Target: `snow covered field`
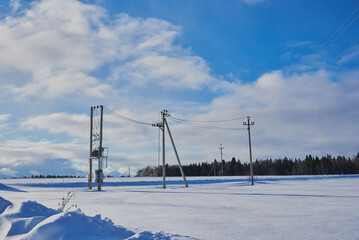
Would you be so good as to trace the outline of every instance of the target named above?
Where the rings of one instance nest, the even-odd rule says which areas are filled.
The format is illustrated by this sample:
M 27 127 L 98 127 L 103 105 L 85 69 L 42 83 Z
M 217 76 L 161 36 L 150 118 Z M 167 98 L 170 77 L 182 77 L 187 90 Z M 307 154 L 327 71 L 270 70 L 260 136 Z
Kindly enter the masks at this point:
M 359 176 L 261 176 L 252 187 L 245 177 L 198 177 L 188 178 L 189 188 L 185 188 L 180 178 L 167 178 L 167 189 L 162 189 L 162 178 L 116 178 L 106 179 L 101 192 L 96 191 L 96 183 L 92 191 L 87 190 L 87 179 L 0 179 L 0 186 L 0 229 L 0 239 L 20 239 L 24 238 L 35 239 L 63 239 L 237 239 L 359 239 Z M 70 200 L 69 205 L 76 204 L 81 211 L 72 211 L 65 213 L 56 210 L 62 198 L 67 196 L 67 192 L 74 192 L 75 196 Z

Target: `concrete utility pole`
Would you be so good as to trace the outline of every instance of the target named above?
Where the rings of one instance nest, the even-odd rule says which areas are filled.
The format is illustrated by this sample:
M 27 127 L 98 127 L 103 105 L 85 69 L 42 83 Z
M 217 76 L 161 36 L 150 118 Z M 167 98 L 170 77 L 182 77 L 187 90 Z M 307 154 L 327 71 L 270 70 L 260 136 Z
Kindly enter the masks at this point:
M 167 188 L 166 187 L 166 178 L 165 161 L 165 129 L 164 124 L 165 120 L 165 116 L 167 113 L 167 111 L 165 110 L 161 112 L 162 122 L 162 166 L 163 184 L 163 189 Z
M 187 183 L 185 175 L 182 167 L 181 164 L 176 148 L 173 140 L 172 135 L 170 130 L 166 119 L 164 120 L 165 124 L 168 131 L 169 136 L 174 150 L 175 155 L 177 159 L 178 165 L 180 169 L 181 174 L 183 178 L 184 184 L 185 182 L 185 187 L 188 187 L 188 183 Z
M 222 146 L 222 144 L 220 144 L 220 148 L 218 149 L 220 149 L 221 157 L 221 164 L 222 172 L 222 176 L 224 176 L 224 172 L 222 171 L 224 171 L 223 166 L 222 150 L 224 149 Z
M 214 161 L 214 176 L 216 176 L 217 175 L 216 170 L 216 158 Z
M 158 168 L 160 165 L 160 130 L 161 130 L 159 126 L 158 131 Z
M 100 130 L 99 143 L 98 160 L 98 174 L 97 178 L 98 182 L 98 191 L 101 191 L 102 175 L 103 174 L 102 167 L 102 157 L 103 149 L 102 145 L 103 127 L 103 107 L 104 106 L 100 105 Z
M 180 169 L 186 188 L 188 186 L 181 164 L 174 142 L 172 135 L 167 122 L 166 117 L 170 116 L 167 110 L 163 110 L 161 113 L 162 122 L 159 122 L 152 124 L 152 126 L 157 127 L 162 130 L 162 167 L 163 185 L 163 189 L 167 188 L 166 187 L 166 183 L 165 156 L 165 128 L 167 128 L 172 145 L 177 159 L 178 165 Z
M 165 162 L 165 129 L 164 125 L 165 117 L 167 113 L 167 110 L 165 110 L 161 112 L 161 118 L 162 122 L 158 122 L 151 125 L 154 127 L 158 127 L 162 132 L 162 169 L 163 185 L 163 189 L 167 188 L 166 187 L 166 181 Z M 160 137 L 160 133 L 159 133 L 158 138 L 159 142 Z M 158 166 L 159 164 L 159 158 L 158 159 Z M 158 148 L 159 150 L 159 145 Z M 159 157 L 159 155 L 157 156 Z
M 97 106 L 91 107 L 90 112 L 90 149 L 89 164 L 89 168 L 88 189 L 91 190 L 92 188 L 92 160 L 97 158 L 98 162 L 98 170 L 95 170 L 95 174 L 96 180 L 98 184 L 98 190 L 101 191 L 101 184 L 103 180 L 103 172 L 102 168 L 103 162 L 103 158 L 108 158 L 107 154 L 108 153 L 104 154 L 104 149 L 102 145 L 103 127 L 103 106 L 101 105 Z M 100 108 L 100 123 L 99 130 L 95 120 L 95 132 L 94 129 L 94 121 L 93 119 L 94 115 L 93 113 L 95 109 L 98 110 L 96 109 Z
M 253 172 L 252 155 L 251 147 L 251 143 L 250 126 L 251 126 L 255 124 L 254 122 L 250 122 L 250 118 L 251 117 L 247 116 L 247 122 L 243 122 L 243 125 L 247 126 L 249 142 L 249 146 L 250 162 L 250 170 L 251 180 L 251 184 L 254 185 Z
M 88 183 L 88 189 L 91 190 L 92 188 L 92 146 L 93 138 L 92 140 L 93 134 L 93 107 L 91 107 L 90 112 L 90 147 L 89 162 L 89 166 Z

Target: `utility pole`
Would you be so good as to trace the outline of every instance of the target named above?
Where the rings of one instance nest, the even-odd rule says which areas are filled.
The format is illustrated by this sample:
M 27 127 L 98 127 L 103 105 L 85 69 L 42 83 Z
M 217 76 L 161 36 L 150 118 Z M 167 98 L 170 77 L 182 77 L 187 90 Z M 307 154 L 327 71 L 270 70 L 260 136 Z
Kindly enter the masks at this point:
M 188 187 L 188 186 L 181 164 L 176 148 L 174 142 L 172 135 L 167 122 L 166 117 L 170 116 L 167 110 L 163 110 L 161 113 L 162 122 L 159 122 L 152 124 L 152 126 L 157 127 L 162 130 L 162 167 L 163 185 L 163 189 L 167 188 L 166 187 L 166 182 L 165 155 L 165 128 L 167 128 L 170 139 L 174 150 L 181 173 L 186 187 Z
M 222 144 L 220 144 L 220 149 L 219 147 L 221 154 L 221 162 L 222 172 L 222 176 L 224 176 L 223 169 L 224 171 L 223 167 L 223 164 L 222 151 L 224 148 L 223 149 Z
M 161 113 L 161 118 L 162 122 L 157 122 L 151 125 L 154 127 L 158 127 L 162 132 L 162 171 L 163 185 L 163 189 L 167 188 L 166 187 L 166 180 L 165 163 L 165 128 L 164 126 L 165 118 L 168 113 L 168 111 L 167 110 L 163 110 Z M 160 137 L 160 133 L 158 136 L 158 141 Z M 159 158 L 158 160 L 158 165 L 159 163 Z
M 162 166 L 163 184 L 163 189 L 167 188 L 166 187 L 166 177 L 165 160 L 165 129 L 164 125 L 165 119 L 165 115 L 167 114 L 167 110 L 165 110 L 161 112 L 162 122 Z
M 103 158 L 106 158 L 106 166 L 107 162 L 108 153 L 107 148 L 102 147 L 103 125 L 103 106 L 102 105 L 96 106 L 91 107 L 90 112 L 90 146 L 89 167 L 88 189 L 92 190 L 92 160 L 97 158 L 98 162 L 98 170 L 95 170 L 95 178 L 98 185 L 98 190 L 101 191 L 101 184 L 103 181 Z M 97 113 L 98 109 L 100 109 L 100 126 L 96 125 L 97 119 L 94 123 L 94 110 L 96 111 L 96 115 L 98 118 Z M 95 124 L 95 129 L 93 128 Z M 106 150 L 106 153 L 103 151 Z
M 98 182 L 98 191 L 101 191 L 101 185 L 103 176 L 102 165 L 102 156 L 103 150 L 102 145 L 103 127 L 103 107 L 104 106 L 100 105 L 100 130 L 99 143 L 98 160 L 98 174 L 97 178 Z
M 247 116 L 247 122 L 243 122 L 243 125 L 247 126 L 249 142 L 249 146 L 250 162 L 250 170 L 251 180 L 251 184 L 254 185 L 253 172 L 252 155 L 251 147 L 251 143 L 250 126 L 251 126 L 255 124 L 254 122 L 250 122 L 250 116 Z
M 172 135 L 170 130 L 166 119 L 164 120 L 165 124 L 168 131 L 169 136 L 172 144 L 172 146 L 174 150 L 175 155 L 177 159 L 178 165 L 180 169 L 181 174 L 183 178 L 184 184 L 185 182 L 185 187 L 188 187 L 188 185 L 183 169 L 177 152 L 174 142 Z
M 88 189 L 91 190 L 92 188 L 92 153 L 93 131 L 93 107 L 91 107 L 90 112 L 90 147 L 89 162 L 89 166 L 88 183 Z
M 214 176 L 216 176 L 217 175 L 216 170 L 216 158 L 214 161 Z
M 160 130 L 161 130 L 159 126 L 158 131 L 158 168 L 160 165 Z

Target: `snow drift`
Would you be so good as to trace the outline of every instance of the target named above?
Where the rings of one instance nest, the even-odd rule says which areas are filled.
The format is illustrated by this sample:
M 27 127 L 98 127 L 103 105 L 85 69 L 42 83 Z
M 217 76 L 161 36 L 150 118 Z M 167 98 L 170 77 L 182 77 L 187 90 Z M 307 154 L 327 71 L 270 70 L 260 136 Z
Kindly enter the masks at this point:
M 0 239 L 9 239 L 13 240 L 22 239 L 34 239 L 38 240 L 57 239 L 75 239 L 79 240 L 104 239 L 166 239 L 194 239 L 187 237 L 162 233 L 144 232 L 136 233 L 120 226 L 116 226 L 110 219 L 106 218 L 102 219 L 100 214 L 93 217 L 87 216 L 78 209 L 76 211 L 66 212 L 59 210 L 50 209 L 34 201 L 23 202 L 17 206 L 0 196 Z

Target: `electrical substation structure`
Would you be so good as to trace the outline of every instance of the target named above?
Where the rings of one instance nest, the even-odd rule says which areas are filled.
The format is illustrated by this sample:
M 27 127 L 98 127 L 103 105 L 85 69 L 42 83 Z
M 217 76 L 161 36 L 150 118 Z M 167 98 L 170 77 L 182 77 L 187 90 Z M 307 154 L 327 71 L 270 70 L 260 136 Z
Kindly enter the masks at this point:
M 103 182 L 104 175 L 103 174 L 103 164 L 104 158 L 106 161 L 106 166 L 107 168 L 108 149 L 107 147 L 103 147 L 102 142 L 103 144 L 103 105 L 91 107 L 90 112 L 90 147 L 89 166 L 88 185 L 88 189 L 92 190 L 92 165 L 93 159 L 98 159 L 98 168 L 95 172 L 95 182 L 97 182 L 97 187 L 98 191 L 101 191 L 101 185 Z

